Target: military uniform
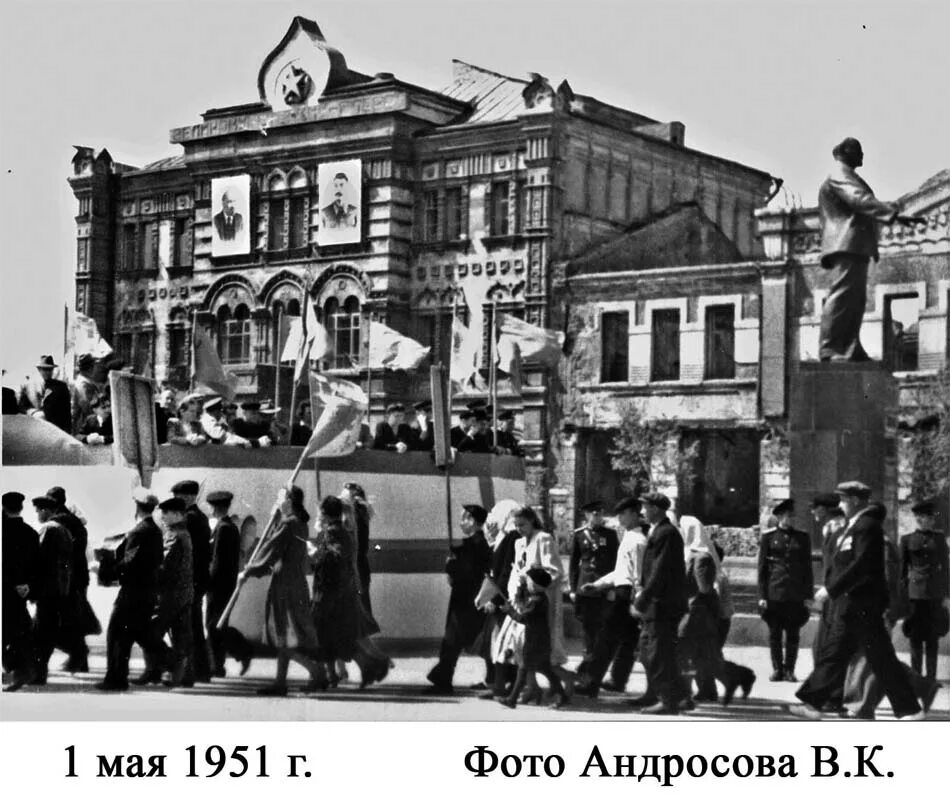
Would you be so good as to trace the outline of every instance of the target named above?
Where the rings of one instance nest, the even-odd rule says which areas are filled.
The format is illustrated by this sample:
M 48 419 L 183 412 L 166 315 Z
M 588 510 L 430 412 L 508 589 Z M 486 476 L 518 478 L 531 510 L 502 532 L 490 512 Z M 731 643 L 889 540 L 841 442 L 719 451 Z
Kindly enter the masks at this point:
M 769 629 L 769 642 L 774 675 L 793 678 L 798 653 L 800 628 L 807 622 L 809 615 L 805 602 L 813 597 L 813 575 L 809 534 L 793 528 L 776 527 L 764 531 L 761 537 L 758 558 L 758 598 L 767 602 L 761 615 Z M 785 649 L 783 661 L 783 633 L 785 638 Z
M 577 672 L 582 672 L 591 660 L 598 635 L 603 626 L 610 603 L 605 596 L 596 592 L 586 593 L 579 591 L 585 584 L 594 582 L 613 570 L 616 563 L 619 541 L 616 531 L 602 525 L 579 527 L 573 534 L 569 567 L 570 592 L 574 595 L 574 612 L 581 624 L 584 637 L 584 658 Z
M 919 529 L 900 538 L 901 566 L 901 579 L 909 602 L 909 616 L 904 620 L 903 631 L 910 641 L 911 655 L 911 667 L 920 674 L 923 666 L 924 651 L 926 651 L 926 677 L 935 678 L 939 640 L 947 631 L 947 611 L 942 602 L 950 595 L 950 561 L 947 542 L 943 532 Z

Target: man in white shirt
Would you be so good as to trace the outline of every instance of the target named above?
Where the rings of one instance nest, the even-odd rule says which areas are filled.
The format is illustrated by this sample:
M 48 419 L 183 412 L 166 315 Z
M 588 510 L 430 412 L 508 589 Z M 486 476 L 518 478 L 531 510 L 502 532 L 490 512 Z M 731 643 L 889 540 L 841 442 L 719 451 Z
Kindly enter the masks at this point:
M 584 585 L 579 591 L 607 593 L 610 604 L 610 608 L 594 646 L 593 654 L 587 670 L 588 682 L 575 691 L 597 698 L 601 687 L 620 692 L 624 691 L 634 663 L 640 628 L 639 620 L 631 615 L 630 604 L 639 588 L 642 559 L 646 545 L 646 537 L 642 532 L 640 514 L 641 504 L 637 498 L 629 497 L 620 501 L 614 509 L 623 533 L 614 569 L 596 581 Z M 613 660 L 610 682 L 603 684 L 602 679 Z

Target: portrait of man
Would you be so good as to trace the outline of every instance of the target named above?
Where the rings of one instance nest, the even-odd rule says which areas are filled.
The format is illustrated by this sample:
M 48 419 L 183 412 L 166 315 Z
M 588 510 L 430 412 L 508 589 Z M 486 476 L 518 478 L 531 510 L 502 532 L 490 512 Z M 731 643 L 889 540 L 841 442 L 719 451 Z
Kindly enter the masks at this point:
M 250 180 L 246 174 L 241 176 L 223 177 L 212 179 L 212 256 L 225 256 L 248 253 L 250 249 L 249 214 Z
M 321 194 L 319 203 L 320 217 L 320 227 L 318 235 L 318 245 L 328 245 L 350 243 L 358 243 L 361 238 L 361 183 L 362 169 L 360 160 L 350 160 L 345 162 L 329 163 L 319 166 L 319 183 Z

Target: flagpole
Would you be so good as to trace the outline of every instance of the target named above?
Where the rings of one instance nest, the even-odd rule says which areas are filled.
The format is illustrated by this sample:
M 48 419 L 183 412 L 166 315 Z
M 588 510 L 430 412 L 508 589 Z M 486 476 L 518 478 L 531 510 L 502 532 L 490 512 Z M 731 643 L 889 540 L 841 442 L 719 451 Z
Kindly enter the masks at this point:
M 316 501 L 318 506 L 322 498 L 319 456 L 315 455 L 313 459 L 315 478 L 315 483 Z M 308 400 L 311 400 L 310 411 L 310 419 L 311 433 L 313 432 L 315 424 L 312 402 L 312 393 L 310 372 L 308 366 L 307 377 Z
M 68 307 L 68 303 L 64 303 L 64 317 L 63 340 L 63 361 L 64 375 L 66 371 L 68 344 L 68 322 L 69 316 Z M 71 380 L 74 373 L 75 363 L 75 355 L 74 357 L 73 365 L 69 367 L 69 375 L 63 378 L 68 381 Z
M 197 356 L 196 352 L 197 332 L 197 315 L 198 311 L 197 306 L 193 308 L 192 320 L 191 347 L 192 354 L 190 378 L 189 390 L 189 394 L 194 394 L 195 380 L 197 368 Z
M 497 317 L 497 300 L 493 300 L 492 307 L 492 325 L 490 334 L 491 342 L 491 350 L 490 348 L 491 360 L 489 374 L 491 413 L 491 418 L 490 423 L 492 435 L 492 446 L 494 450 L 497 446 L 497 428 L 493 426 L 497 415 L 497 384 L 498 380 L 497 373 L 497 334 L 498 330 Z
M 278 311 L 275 351 L 275 374 L 274 405 L 275 409 L 279 409 L 280 405 L 280 378 L 281 356 L 281 338 L 282 332 L 283 310 L 282 305 Z M 292 430 L 293 420 L 295 415 L 293 410 L 291 410 L 288 417 Z M 274 415 L 279 417 L 279 414 Z

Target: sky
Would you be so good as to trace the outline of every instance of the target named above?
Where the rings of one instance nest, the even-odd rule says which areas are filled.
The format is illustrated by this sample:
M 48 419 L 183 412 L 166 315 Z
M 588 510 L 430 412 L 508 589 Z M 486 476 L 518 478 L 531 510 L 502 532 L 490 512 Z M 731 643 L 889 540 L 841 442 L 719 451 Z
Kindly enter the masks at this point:
M 350 67 L 365 73 L 390 72 L 405 81 L 437 89 L 449 84 L 453 57 L 517 77 L 540 72 L 556 86 L 565 77 L 576 92 L 662 120 L 683 121 L 687 145 L 768 171 L 809 206 L 829 165 L 831 146 L 845 136 L 857 136 L 865 146 L 864 175 L 881 198 L 894 199 L 950 165 L 947 82 L 950 71 L 950 4 L 943 0 L 880 2 L 876 0 L 702 0 L 545 2 L 481 0 L 325 0 L 306 2 L 219 0 L 72 0 L 8 0 L 0 5 L 0 228 L 0 364 L 15 378 L 45 353 L 62 354 L 63 305 L 73 299 L 76 203 L 66 182 L 74 145 L 106 147 L 117 161 L 138 165 L 180 152 L 168 142 L 168 129 L 197 122 L 206 109 L 257 100 L 257 70 L 297 14 L 317 21 L 328 41 L 344 54 Z

